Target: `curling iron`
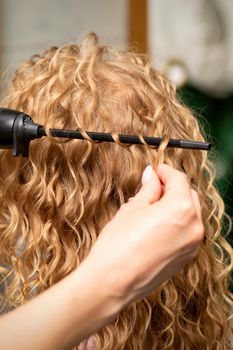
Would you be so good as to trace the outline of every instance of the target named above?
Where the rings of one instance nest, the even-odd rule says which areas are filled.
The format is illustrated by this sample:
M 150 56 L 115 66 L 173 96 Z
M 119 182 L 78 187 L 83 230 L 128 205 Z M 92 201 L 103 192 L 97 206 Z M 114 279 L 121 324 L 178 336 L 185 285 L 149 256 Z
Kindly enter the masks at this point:
M 30 141 L 37 138 L 41 138 L 43 136 L 47 136 L 43 126 L 34 122 L 30 116 L 22 112 L 5 108 L 0 108 L 0 149 L 12 149 L 12 155 L 17 156 L 21 155 L 24 157 L 28 157 Z M 159 146 L 163 139 L 164 138 L 158 137 L 142 136 L 134 135 L 118 134 L 120 142 L 126 144 L 147 144 L 153 146 Z M 211 146 L 211 143 L 197 141 L 187 140 L 170 139 L 167 145 L 169 147 L 204 150 L 210 150 Z M 81 132 L 76 130 L 50 129 L 51 135 L 57 137 L 76 139 L 85 139 Z M 93 141 L 104 142 L 116 142 L 110 133 L 87 131 L 86 133 Z

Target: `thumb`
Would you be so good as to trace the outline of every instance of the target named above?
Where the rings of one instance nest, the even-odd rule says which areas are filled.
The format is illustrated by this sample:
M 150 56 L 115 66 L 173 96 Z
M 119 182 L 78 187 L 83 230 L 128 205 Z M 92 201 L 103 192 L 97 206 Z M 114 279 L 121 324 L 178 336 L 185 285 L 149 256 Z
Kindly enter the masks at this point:
M 142 186 L 138 193 L 133 197 L 133 201 L 141 201 L 142 204 L 151 204 L 156 201 L 159 200 L 162 192 L 162 186 L 158 176 L 154 170 L 153 169 L 151 165 L 148 165 L 144 170 L 143 174 L 142 175 Z

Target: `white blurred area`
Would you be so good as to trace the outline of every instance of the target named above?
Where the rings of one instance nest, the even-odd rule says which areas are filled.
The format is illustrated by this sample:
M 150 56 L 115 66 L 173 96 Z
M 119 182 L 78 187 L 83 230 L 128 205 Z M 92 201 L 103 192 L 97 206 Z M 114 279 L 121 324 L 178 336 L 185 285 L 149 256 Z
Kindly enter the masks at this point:
M 1 63 L 1 69 L 4 70 L 9 67 L 13 69 L 22 61 L 28 58 L 33 54 L 38 53 L 42 50 L 52 46 L 56 46 L 79 39 L 88 32 L 93 31 L 105 42 L 122 47 L 126 44 L 128 32 L 128 1 L 122 0 L 52 0 L 2 0 L 1 5 L 1 41 L 0 45 Z
M 233 0 L 196 0 L 192 1 L 184 0 L 148 0 L 148 39 L 150 52 L 155 66 L 166 73 L 178 86 L 188 82 L 197 88 L 211 95 L 218 97 L 224 97 L 233 93 Z

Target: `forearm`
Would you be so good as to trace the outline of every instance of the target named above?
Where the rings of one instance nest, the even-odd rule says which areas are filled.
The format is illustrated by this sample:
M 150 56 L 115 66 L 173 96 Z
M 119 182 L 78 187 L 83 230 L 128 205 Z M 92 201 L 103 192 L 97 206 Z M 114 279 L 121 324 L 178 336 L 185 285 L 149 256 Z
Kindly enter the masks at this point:
M 114 298 L 108 288 L 103 285 L 105 277 L 88 265 L 83 262 L 78 269 L 67 277 L 26 304 L 0 318 L 0 348 L 5 350 L 18 349 L 50 350 L 54 349 L 59 350 L 70 349 L 99 329 L 113 320 L 121 308 L 121 303 Z

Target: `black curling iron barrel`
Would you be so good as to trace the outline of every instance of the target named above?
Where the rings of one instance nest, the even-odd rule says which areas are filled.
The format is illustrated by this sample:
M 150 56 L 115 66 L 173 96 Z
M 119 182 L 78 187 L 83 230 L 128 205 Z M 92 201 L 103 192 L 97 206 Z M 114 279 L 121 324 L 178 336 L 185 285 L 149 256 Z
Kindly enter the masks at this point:
M 22 112 L 5 108 L 0 108 L 0 149 L 12 149 L 12 155 L 17 156 L 21 155 L 24 157 L 28 157 L 30 141 L 37 138 L 40 138 L 47 135 L 42 125 L 34 123 L 31 117 Z M 156 137 L 144 136 L 140 137 L 137 135 L 118 134 L 120 143 L 135 144 L 143 144 L 142 137 L 145 143 L 152 146 L 159 146 L 163 139 L 162 137 Z M 209 150 L 211 147 L 211 143 L 197 141 L 187 140 L 170 139 L 167 146 L 171 147 L 202 150 Z M 57 137 L 76 139 L 86 139 L 81 132 L 76 130 L 50 129 L 51 135 Z M 93 141 L 108 142 L 116 142 L 110 133 L 87 131 L 85 132 Z

